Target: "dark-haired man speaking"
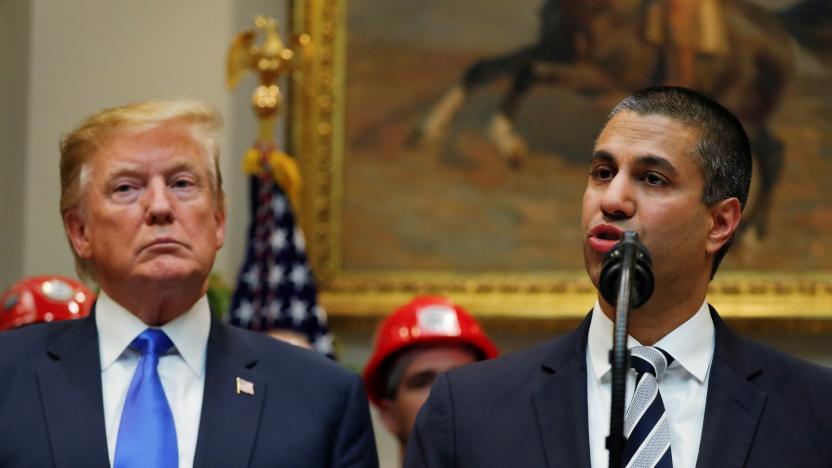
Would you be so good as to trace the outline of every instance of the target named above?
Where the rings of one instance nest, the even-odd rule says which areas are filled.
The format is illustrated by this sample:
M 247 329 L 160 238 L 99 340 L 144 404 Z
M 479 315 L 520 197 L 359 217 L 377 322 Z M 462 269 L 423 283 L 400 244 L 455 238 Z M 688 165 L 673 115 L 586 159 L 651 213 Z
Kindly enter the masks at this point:
M 727 328 L 706 299 L 707 287 L 730 243 L 748 195 L 752 169 L 749 142 L 739 121 L 719 104 L 695 92 L 674 86 L 646 89 L 623 100 L 613 110 L 596 141 L 583 200 L 581 230 L 586 270 L 597 289 L 604 254 L 619 240 L 624 230 L 634 230 L 652 254 L 656 288 L 650 300 L 630 315 L 628 346 L 633 356 L 627 385 L 629 398 L 625 419 L 625 467 L 832 467 L 832 372 L 742 339 Z M 607 467 L 609 456 L 604 441 L 609 432 L 611 370 L 608 360 L 615 309 L 599 295 L 593 310 L 576 331 L 519 353 L 462 368 L 438 378 L 419 416 L 407 450 L 406 467 Z

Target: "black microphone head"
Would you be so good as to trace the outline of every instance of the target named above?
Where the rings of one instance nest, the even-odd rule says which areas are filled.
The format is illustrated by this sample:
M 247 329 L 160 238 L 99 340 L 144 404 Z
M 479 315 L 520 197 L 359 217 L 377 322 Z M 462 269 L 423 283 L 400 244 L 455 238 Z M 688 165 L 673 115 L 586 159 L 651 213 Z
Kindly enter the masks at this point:
M 623 258 L 630 251 L 634 251 L 634 259 L 631 280 L 631 288 L 630 299 L 631 307 L 635 309 L 647 302 L 652 294 L 654 286 L 654 278 L 652 272 L 652 262 L 649 252 L 645 246 L 639 242 L 637 234 L 632 231 L 625 231 L 620 241 L 605 255 L 599 282 L 599 290 L 602 296 L 609 304 L 616 306 L 623 265 Z

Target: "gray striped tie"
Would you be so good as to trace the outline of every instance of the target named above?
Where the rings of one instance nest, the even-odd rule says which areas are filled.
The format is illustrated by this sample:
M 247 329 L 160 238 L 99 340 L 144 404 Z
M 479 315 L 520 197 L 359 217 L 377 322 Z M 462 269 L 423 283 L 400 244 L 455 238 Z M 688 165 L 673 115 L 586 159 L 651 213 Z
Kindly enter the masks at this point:
M 637 371 L 636 388 L 624 421 L 624 435 L 627 440 L 624 452 L 624 463 L 627 468 L 667 468 L 672 467 L 669 424 L 667 420 L 665 409 L 657 383 L 674 358 L 659 348 L 639 346 L 631 349 L 631 367 Z

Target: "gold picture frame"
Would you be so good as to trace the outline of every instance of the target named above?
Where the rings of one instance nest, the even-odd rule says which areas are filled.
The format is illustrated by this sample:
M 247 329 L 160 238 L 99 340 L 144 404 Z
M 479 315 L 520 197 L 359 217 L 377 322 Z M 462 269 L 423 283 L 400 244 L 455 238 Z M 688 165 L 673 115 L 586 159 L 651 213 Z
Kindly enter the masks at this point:
M 462 304 L 487 323 L 502 329 L 532 329 L 563 330 L 582 319 L 595 301 L 595 291 L 583 270 L 526 273 L 490 271 L 460 273 L 447 271 L 403 270 L 378 272 L 348 270 L 343 267 L 341 239 L 345 210 L 342 203 L 343 183 L 341 177 L 345 163 L 345 143 L 346 0 L 294 0 L 292 4 L 292 30 L 311 34 L 311 62 L 303 66 L 303 78 L 293 83 L 290 128 L 291 151 L 297 156 L 304 179 L 299 220 L 305 232 L 309 259 L 318 281 L 320 299 L 332 320 L 344 326 L 368 326 L 417 294 L 439 294 L 448 296 Z M 709 300 L 729 322 L 745 330 L 773 329 L 804 333 L 832 333 L 832 273 L 785 271 L 773 273 L 728 270 L 720 272 L 710 289 Z

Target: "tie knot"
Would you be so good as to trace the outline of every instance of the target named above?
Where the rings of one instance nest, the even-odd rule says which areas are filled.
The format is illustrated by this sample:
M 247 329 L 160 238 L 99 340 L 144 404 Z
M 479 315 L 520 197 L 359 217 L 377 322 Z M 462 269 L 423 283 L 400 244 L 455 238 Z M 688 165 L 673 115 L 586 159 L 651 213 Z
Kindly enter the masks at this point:
M 161 329 L 148 328 L 135 338 L 131 344 L 131 347 L 138 350 L 144 355 L 150 354 L 156 356 L 161 356 L 170 349 L 173 345 L 172 341 L 169 338 Z
M 638 346 L 630 349 L 631 354 L 630 365 L 640 375 L 647 372 L 656 377 L 657 379 L 661 377 L 668 367 L 673 362 L 673 358 L 665 351 L 656 347 L 642 346 Z

